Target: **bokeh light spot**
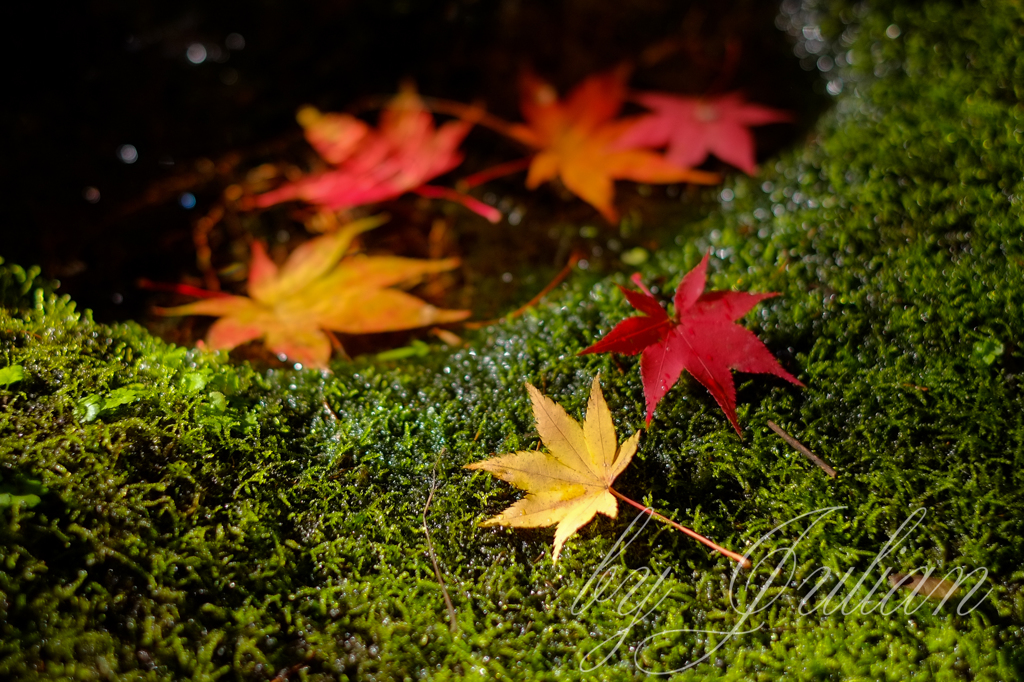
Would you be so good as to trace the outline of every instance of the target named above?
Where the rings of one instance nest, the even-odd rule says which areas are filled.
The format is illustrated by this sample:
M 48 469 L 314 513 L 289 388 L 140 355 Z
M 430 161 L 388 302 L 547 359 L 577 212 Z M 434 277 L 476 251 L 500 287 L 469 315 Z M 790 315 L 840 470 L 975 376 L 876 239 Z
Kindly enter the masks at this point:
M 637 246 L 622 253 L 620 257 L 622 261 L 628 265 L 634 266 L 638 266 L 646 262 L 649 258 L 650 254 L 645 248 Z
M 186 58 L 193 64 L 199 64 L 205 61 L 207 57 L 207 51 L 204 45 L 200 43 L 193 43 L 186 49 Z
M 196 198 L 191 192 L 187 192 L 180 195 L 179 202 L 182 207 L 186 209 L 191 209 L 195 207 L 196 203 Z
M 121 161 L 127 164 L 134 164 L 138 159 L 138 152 L 135 146 L 130 144 L 124 144 L 118 148 L 117 155 Z

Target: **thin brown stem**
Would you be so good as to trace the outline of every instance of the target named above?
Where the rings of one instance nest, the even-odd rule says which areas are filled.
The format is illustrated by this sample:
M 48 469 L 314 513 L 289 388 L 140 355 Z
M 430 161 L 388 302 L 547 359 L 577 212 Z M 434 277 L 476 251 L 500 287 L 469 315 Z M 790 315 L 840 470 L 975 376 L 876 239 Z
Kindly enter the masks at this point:
M 480 105 L 470 105 L 440 98 L 420 96 L 421 100 L 428 109 L 435 113 L 450 115 L 490 129 L 500 134 L 517 139 L 512 132 L 514 125 L 498 117 L 488 113 Z M 393 95 L 365 97 L 346 110 L 354 114 L 369 110 L 386 108 L 393 99 Z
M 528 302 L 516 310 L 501 318 L 492 320 L 467 322 L 463 325 L 469 329 L 477 329 L 481 328 L 519 317 L 529 309 L 534 306 L 564 280 L 572 271 L 582 256 L 579 252 L 573 252 L 567 264 L 544 289 Z
M 642 505 L 627 497 L 612 488 L 608 488 L 610 492 L 619 499 L 631 505 L 645 513 L 672 526 L 683 533 L 716 551 L 739 563 L 744 568 L 751 568 L 751 562 L 743 556 L 722 547 L 718 545 L 709 539 L 684 526 L 654 511 L 650 508 Z
M 339 421 L 339 418 L 326 399 L 323 399 L 322 403 L 324 407 L 334 422 Z
M 772 421 L 770 419 L 767 423 L 770 428 L 792 447 L 810 461 L 819 467 L 830 477 L 835 478 L 838 474 L 832 467 L 797 440 Z
M 449 617 L 450 629 L 453 634 L 457 633 L 459 629 L 455 609 L 447 589 L 433 548 L 427 520 L 427 512 L 430 506 L 437 484 L 436 474 L 437 464 L 443 451 L 435 460 L 432 471 L 430 491 L 422 514 L 423 526 L 429 556 L 445 602 Z
M 513 139 L 517 139 L 513 130 L 515 125 L 484 111 L 479 105 L 469 105 L 449 100 L 424 96 L 423 100 L 427 107 L 437 113 L 452 115 L 476 124 Z
M 210 211 L 196 222 L 193 231 L 193 239 L 196 251 L 197 265 L 203 276 L 206 287 L 212 291 L 219 291 L 220 283 L 212 264 L 212 251 L 209 241 L 209 236 L 212 230 L 221 220 L 224 216 L 225 210 L 223 204 L 217 204 Z
M 738 65 L 742 50 L 742 44 L 736 37 L 731 37 L 726 40 L 725 47 L 725 54 L 723 59 L 723 63 L 715 80 L 706 90 L 706 95 L 710 96 L 725 90 L 735 75 L 736 69 Z

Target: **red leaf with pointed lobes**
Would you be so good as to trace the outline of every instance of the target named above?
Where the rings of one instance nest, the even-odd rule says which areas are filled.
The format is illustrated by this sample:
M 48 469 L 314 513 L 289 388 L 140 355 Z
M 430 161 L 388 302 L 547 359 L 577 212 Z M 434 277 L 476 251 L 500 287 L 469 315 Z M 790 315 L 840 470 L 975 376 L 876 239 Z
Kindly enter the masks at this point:
M 307 140 L 332 167 L 285 184 L 278 188 L 254 197 L 251 207 L 264 208 L 287 201 L 300 200 L 330 211 L 338 211 L 395 198 L 407 192 L 456 201 L 493 222 L 500 218 L 500 212 L 468 196 L 451 190 L 428 186 L 426 182 L 457 167 L 463 159 L 459 146 L 474 124 L 472 120 L 450 121 L 435 128 L 433 116 L 412 87 L 405 87 L 382 111 L 377 129 L 348 114 L 322 113 L 311 107 L 303 107 L 296 117 L 304 129 Z
M 700 263 L 685 275 L 675 294 L 675 316 L 670 318 L 650 292 L 623 291 L 630 303 L 646 315 L 628 318 L 620 323 L 603 338 L 580 353 L 617 352 L 633 355 L 641 353 L 641 373 L 647 407 L 647 421 L 649 425 L 657 404 L 677 381 L 685 369 L 709 390 L 737 432 L 741 434 L 736 415 L 735 389 L 731 371 L 774 374 L 798 386 L 804 385 L 783 368 L 756 335 L 735 323 L 759 302 L 776 293 L 752 294 L 743 292 L 715 291 L 704 293 L 708 257 L 707 253 Z

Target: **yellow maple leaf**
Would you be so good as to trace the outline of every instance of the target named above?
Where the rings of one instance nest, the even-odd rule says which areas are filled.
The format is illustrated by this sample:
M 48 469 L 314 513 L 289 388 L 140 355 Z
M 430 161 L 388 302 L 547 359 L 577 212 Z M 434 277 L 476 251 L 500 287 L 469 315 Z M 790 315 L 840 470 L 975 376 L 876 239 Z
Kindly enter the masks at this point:
M 636 452 L 640 431 L 636 432 L 620 445 L 615 432 L 614 425 L 597 376 L 592 383 L 585 421 L 580 423 L 571 418 L 565 410 L 527 382 L 538 431 L 542 441 L 550 451 L 521 451 L 466 465 L 468 469 L 483 470 L 526 491 L 528 495 L 496 516 L 481 522 L 482 527 L 498 525 L 525 528 L 545 527 L 557 524 L 554 540 L 553 563 L 557 562 L 565 540 L 600 513 L 612 518 L 617 516 L 617 498 L 660 520 L 746 567 L 751 566 L 748 559 L 718 545 L 707 538 L 622 495 L 610 486 L 628 465 Z
M 205 341 L 210 348 L 229 350 L 243 343 L 262 338 L 271 351 L 311 366 L 325 367 L 331 355 L 331 342 L 324 330 L 353 334 L 384 332 L 463 320 L 471 311 L 439 309 L 407 293 L 389 287 L 412 284 L 424 275 L 458 267 L 459 259 L 422 260 L 390 256 L 345 255 L 355 236 L 381 224 L 386 219 L 375 217 L 353 222 L 328 235 L 311 240 L 296 249 L 279 269 L 259 242 L 254 242 L 248 282 L 248 296 L 217 296 L 157 312 L 166 315 L 211 315 L 219 318 L 210 328 Z
M 551 452 L 522 451 L 467 465 L 466 468 L 486 470 L 501 479 L 527 491 L 527 496 L 494 517 L 483 522 L 483 526 L 502 525 L 526 528 L 542 527 L 558 524 L 555 535 L 553 557 L 556 563 L 565 540 L 599 513 L 614 518 L 617 514 L 617 501 L 611 490 L 612 483 L 630 462 L 636 451 L 640 430 L 619 446 L 611 416 L 600 387 L 598 376 L 593 380 L 585 422 L 581 424 L 572 419 L 563 408 L 527 383 L 541 440 Z

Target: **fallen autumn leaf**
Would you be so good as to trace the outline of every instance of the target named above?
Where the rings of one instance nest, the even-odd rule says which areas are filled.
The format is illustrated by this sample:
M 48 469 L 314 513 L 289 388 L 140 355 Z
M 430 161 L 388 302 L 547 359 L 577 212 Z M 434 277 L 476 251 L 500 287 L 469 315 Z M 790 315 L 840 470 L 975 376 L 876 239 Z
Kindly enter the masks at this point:
M 717 174 L 678 167 L 658 153 L 648 150 L 618 148 L 615 142 L 636 124 L 636 118 L 616 118 L 625 100 L 627 69 L 621 68 L 591 76 L 579 84 L 561 101 L 551 85 L 528 71 L 521 78 L 521 109 L 526 123 L 509 126 L 507 133 L 516 140 L 538 150 L 529 165 L 526 186 L 531 189 L 558 177 L 568 190 L 593 206 L 611 223 L 617 223 L 618 213 L 613 205 L 615 178 L 647 183 L 691 182 L 701 184 L 715 184 L 721 179 Z
M 553 563 L 557 561 L 566 539 L 600 513 L 613 519 L 618 515 L 616 497 L 671 525 L 715 550 L 746 566 L 746 558 L 721 547 L 706 538 L 627 498 L 611 488 L 613 482 L 629 464 L 637 448 L 640 430 L 619 445 L 612 418 L 600 386 L 599 377 L 595 377 L 592 384 L 585 421 L 582 425 L 570 417 L 565 410 L 530 384 L 526 384 L 532 403 L 538 431 L 542 441 L 550 451 L 520 451 L 465 466 L 469 469 L 486 471 L 528 492 L 527 496 L 506 509 L 500 514 L 480 524 L 484 526 L 502 525 L 525 528 L 544 527 L 557 524 L 554 540 Z
M 793 120 L 789 113 L 760 105 L 746 103 L 740 93 L 731 93 L 715 97 L 687 97 L 664 93 L 648 92 L 639 94 L 633 99 L 655 112 L 639 117 L 630 129 L 625 132 L 616 144 L 616 149 L 655 148 L 667 145 L 666 160 L 680 167 L 691 168 L 701 164 L 710 153 L 750 175 L 756 172 L 754 139 L 749 127 Z
M 685 368 L 711 392 L 737 433 L 741 434 L 736 415 L 735 390 L 731 370 L 755 373 L 771 373 L 799 386 L 804 384 L 783 369 L 755 334 L 735 323 L 761 301 L 773 297 L 776 293 L 752 294 L 743 292 L 713 291 L 704 293 L 708 257 L 707 253 L 700 263 L 685 275 L 675 294 L 675 316 L 671 317 L 635 275 L 632 280 L 644 290 L 636 292 L 620 287 L 630 304 L 645 315 L 624 319 L 603 338 L 580 353 L 617 352 L 633 355 L 641 352 L 641 373 L 647 407 L 647 424 L 651 421 L 656 405 L 676 382 Z
M 254 208 L 265 208 L 285 201 L 302 200 L 332 212 L 395 198 L 407 192 L 459 202 L 493 222 L 500 220 L 500 212 L 467 195 L 445 188 L 426 185 L 427 181 L 453 169 L 463 161 L 459 146 L 474 124 L 468 119 L 450 121 L 435 129 L 433 116 L 413 89 L 406 87 L 382 111 L 377 130 L 350 114 L 322 113 L 312 107 L 303 107 L 296 117 L 305 130 L 306 139 L 322 158 L 335 167 L 299 179 L 257 196 L 250 202 Z
M 248 284 L 248 296 L 219 296 L 168 309 L 156 309 L 162 315 L 211 315 L 219 318 L 210 328 L 205 341 L 210 348 L 229 350 L 243 343 L 262 338 L 271 351 L 310 366 L 325 367 L 331 355 L 331 340 L 323 330 L 360 334 L 406 329 L 461 320 L 467 318 L 471 311 L 439 309 L 409 294 L 388 287 L 411 284 L 424 275 L 449 270 L 458 266 L 458 259 L 422 260 L 388 256 L 345 255 L 355 236 L 380 225 L 386 218 L 374 217 L 353 222 L 328 235 L 310 240 L 295 250 L 280 269 L 270 259 L 261 243 L 253 242 Z

